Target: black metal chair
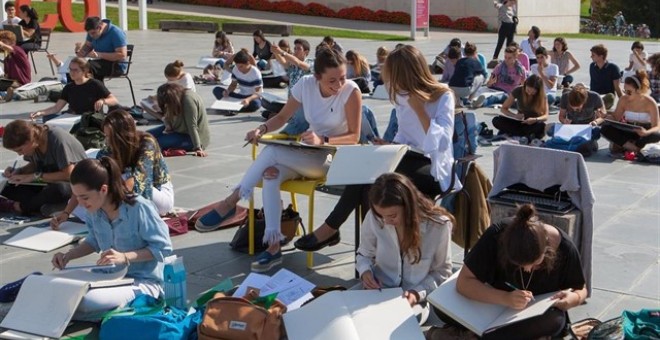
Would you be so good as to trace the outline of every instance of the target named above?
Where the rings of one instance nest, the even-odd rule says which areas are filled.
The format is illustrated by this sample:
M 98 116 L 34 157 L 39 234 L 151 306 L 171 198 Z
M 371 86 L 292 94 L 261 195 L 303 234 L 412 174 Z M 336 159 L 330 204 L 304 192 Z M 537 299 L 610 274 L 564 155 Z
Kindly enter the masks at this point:
M 130 44 L 127 47 L 127 61 L 118 61 L 113 64 L 113 68 L 112 75 L 105 79 L 110 80 L 116 78 L 124 78 L 128 80 L 129 85 L 131 92 L 133 102 L 133 106 L 136 106 L 136 101 L 133 87 L 132 82 L 129 76 L 131 64 L 132 64 L 132 58 L 134 50 L 134 45 Z M 120 70 L 119 67 L 122 64 L 127 64 L 126 70 L 125 72 Z
M 37 50 L 33 50 L 29 51 L 30 56 L 32 61 L 33 67 L 35 74 L 38 74 L 37 70 L 34 57 L 34 53 L 41 52 L 50 53 L 48 50 L 52 29 L 46 28 L 40 28 L 41 46 Z M 51 69 L 52 75 L 55 75 L 55 70 L 52 61 L 48 57 L 48 61 Z

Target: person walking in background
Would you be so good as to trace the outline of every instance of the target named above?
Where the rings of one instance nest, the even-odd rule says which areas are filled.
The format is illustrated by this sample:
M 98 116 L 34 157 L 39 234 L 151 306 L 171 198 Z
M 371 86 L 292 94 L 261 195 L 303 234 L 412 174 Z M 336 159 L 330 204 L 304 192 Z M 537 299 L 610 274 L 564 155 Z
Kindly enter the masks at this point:
M 503 46 L 508 46 L 513 41 L 518 20 L 517 15 L 517 4 L 516 0 L 505 0 L 499 4 L 496 0 L 493 4 L 498 11 L 498 20 L 500 24 L 498 31 L 498 38 L 492 61 L 488 64 L 488 68 L 494 68 L 497 64 L 500 51 Z M 506 45 L 504 45 L 505 39 L 506 41 Z

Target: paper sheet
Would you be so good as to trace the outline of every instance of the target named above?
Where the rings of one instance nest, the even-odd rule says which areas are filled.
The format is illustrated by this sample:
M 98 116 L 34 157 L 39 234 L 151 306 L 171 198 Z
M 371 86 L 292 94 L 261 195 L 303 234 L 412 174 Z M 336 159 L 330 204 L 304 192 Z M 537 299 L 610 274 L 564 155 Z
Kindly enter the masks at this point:
M 372 184 L 381 174 L 394 171 L 407 151 L 411 149 L 406 145 L 391 144 L 393 145 L 373 145 L 339 146 L 334 156 L 326 177 L 326 185 L 330 186 L 335 185 Z M 354 166 L 359 163 L 359 167 Z
M 242 109 L 243 105 L 240 103 L 242 99 L 233 98 L 231 97 L 227 97 L 229 98 L 224 98 L 221 100 L 217 100 L 212 104 L 210 108 L 215 110 L 228 111 L 238 111 Z
M 298 306 L 308 300 L 299 301 L 313 289 L 315 285 L 299 276 L 286 269 L 280 269 L 276 274 L 271 277 L 261 274 L 251 273 L 247 276 L 233 295 L 236 297 L 241 297 L 245 295 L 248 287 L 260 289 L 260 296 L 266 296 L 274 293 L 278 293 L 277 297 L 283 304 L 288 305 Z
M 581 137 L 587 140 L 587 141 L 591 140 L 592 134 L 592 126 L 589 124 L 554 124 L 554 136 L 561 139 L 565 141 L 569 141 L 574 137 Z
M 67 114 L 63 114 L 48 121 L 44 124 L 51 126 L 57 126 L 67 131 L 71 131 L 72 127 L 77 123 L 79 123 L 81 119 L 81 115 Z
M 286 104 L 287 100 L 287 99 L 284 98 L 273 94 L 271 93 L 264 92 L 262 95 L 263 100 L 273 103 Z
M 85 224 L 66 221 L 60 225 L 60 231 L 52 230 L 49 226 L 41 227 L 35 227 L 31 226 L 26 228 L 11 238 L 5 241 L 3 244 L 16 247 L 45 252 L 48 252 L 69 244 L 89 231 Z

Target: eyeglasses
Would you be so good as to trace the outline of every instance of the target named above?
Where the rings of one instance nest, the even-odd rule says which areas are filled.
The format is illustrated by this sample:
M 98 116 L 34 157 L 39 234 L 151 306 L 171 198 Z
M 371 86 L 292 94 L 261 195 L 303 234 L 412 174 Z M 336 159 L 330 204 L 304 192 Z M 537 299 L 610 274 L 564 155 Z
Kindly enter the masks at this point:
M 74 73 L 81 72 L 82 70 L 78 68 L 69 68 L 69 73 Z

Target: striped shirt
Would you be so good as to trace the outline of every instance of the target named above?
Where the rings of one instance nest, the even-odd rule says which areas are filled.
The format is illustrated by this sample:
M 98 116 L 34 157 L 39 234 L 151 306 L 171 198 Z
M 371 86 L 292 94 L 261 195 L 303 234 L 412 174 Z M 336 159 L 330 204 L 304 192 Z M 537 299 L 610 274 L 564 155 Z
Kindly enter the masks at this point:
M 251 66 L 249 71 L 247 73 L 243 73 L 237 68 L 239 67 L 234 67 L 232 71 L 232 80 L 236 81 L 238 85 L 238 92 L 242 95 L 248 96 L 255 93 L 257 87 L 263 87 L 263 82 L 261 73 L 256 66 Z

